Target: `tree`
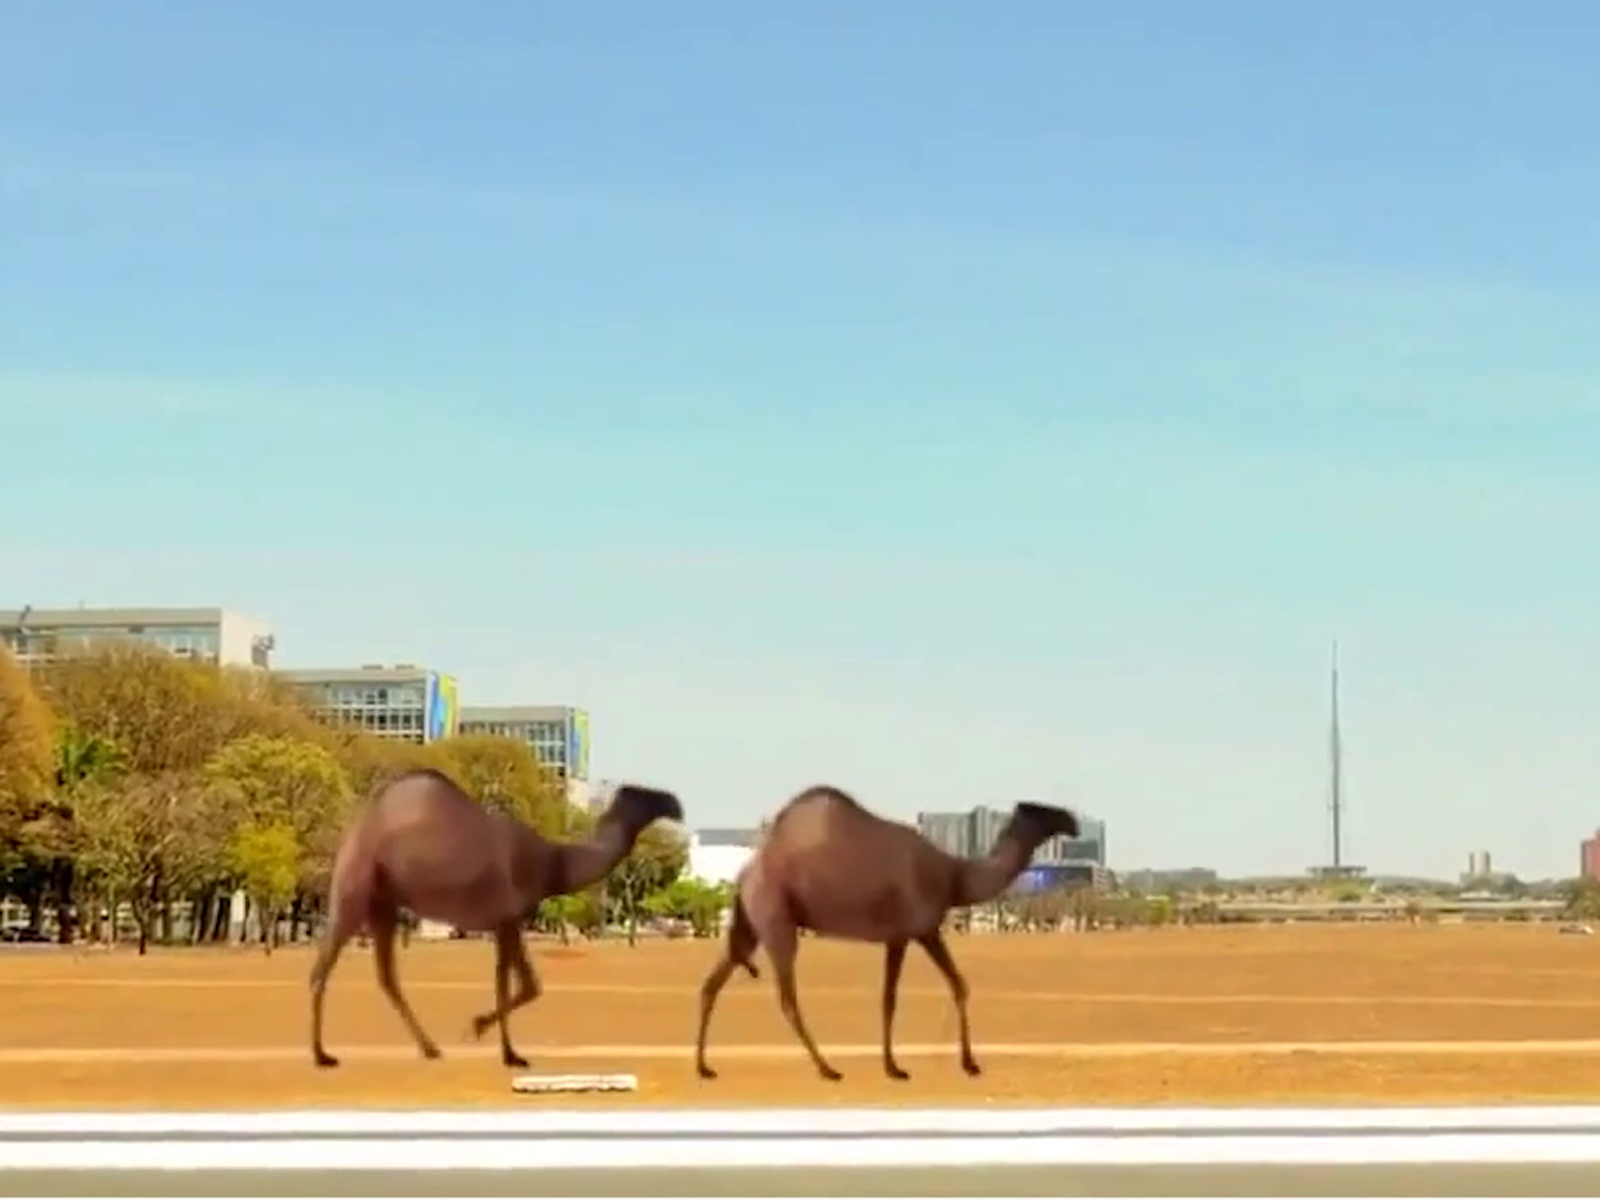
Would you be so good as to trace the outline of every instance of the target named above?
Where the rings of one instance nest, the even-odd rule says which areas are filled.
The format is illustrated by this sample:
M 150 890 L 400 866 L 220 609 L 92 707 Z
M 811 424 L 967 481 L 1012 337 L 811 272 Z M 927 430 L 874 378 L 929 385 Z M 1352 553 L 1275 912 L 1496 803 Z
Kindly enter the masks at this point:
M 169 771 L 159 775 L 130 778 L 121 787 L 91 786 L 81 789 L 76 800 L 75 838 L 78 862 L 108 888 L 108 903 L 114 922 L 119 899 L 127 899 L 139 929 L 139 954 L 146 953 L 155 912 L 169 891 L 216 869 L 217 830 L 207 827 L 203 785 L 195 775 Z
M 1588 921 L 1600 919 L 1600 881 L 1584 877 L 1570 880 L 1562 889 L 1566 904 L 1563 916 L 1569 919 Z
M 653 915 L 669 917 L 690 922 L 697 938 L 715 936 L 719 931 L 721 917 L 733 901 L 733 886 L 727 883 L 712 883 L 697 878 L 680 876 L 667 886 L 652 893 L 645 898 L 643 907 Z
M 484 734 L 454 736 L 436 744 L 444 769 L 459 786 L 485 806 L 508 813 L 546 837 L 561 837 L 565 831 L 568 805 L 559 780 L 538 761 L 528 744 L 520 739 Z
M 375 737 L 353 727 L 336 725 L 325 730 L 324 741 L 345 770 L 353 793 L 359 797 L 369 796 L 383 783 L 407 771 L 428 768 L 444 770 L 445 763 L 437 744 L 424 745 Z
M 55 761 L 52 713 L 8 648 L 0 644 L 0 867 L 11 868 L 19 856 L 16 842 L 22 827 L 51 796 Z
M 252 733 L 317 742 L 332 750 L 338 742 L 334 729 L 319 722 L 302 692 L 282 676 L 250 667 L 230 663 L 216 669 L 215 685 L 218 705 L 224 725 L 224 741 Z
M 25 827 L 23 845 L 36 878 L 36 891 L 26 893 L 42 898 L 46 890 L 52 891 L 57 912 L 58 941 L 65 946 L 74 940 L 75 923 L 72 917 L 80 885 L 88 882 L 74 856 L 77 833 L 76 800 L 86 787 L 111 786 L 122 774 L 125 759 L 119 747 L 109 738 L 86 732 L 70 719 L 59 724 L 55 741 L 55 790 L 50 802 L 37 811 L 33 820 Z
M 687 866 L 687 841 L 681 829 L 664 823 L 657 823 L 644 830 L 637 839 L 630 855 L 611 872 L 606 881 L 606 894 L 626 924 L 629 946 L 636 944 L 637 919 L 646 897 L 671 885 Z
M 40 671 L 41 686 L 60 717 L 73 721 L 85 734 L 109 739 L 119 745 L 130 773 L 143 775 L 197 769 L 227 740 L 232 722 L 221 703 L 222 695 L 215 666 L 178 659 L 157 647 L 114 641 L 60 657 Z
M 576 928 L 586 934 L 592 933 L 600 923 L 600 910 L 594 888 L 581 893 L 560 895 L 548 897 L 540 904 L 537 915 L 540 923 L 556 928 L 563 946 L 570 943 L 570 929 Z
M 232 853 L 240 836 L 257 859 L 265 850 L 286 855 L 295 882 L 285 905 L 298 893 L 320 893 L 324 888 L 343 823 L 348 817 L 353 798 L 346 772 L 331 752 L 320 744 L 292 736 L 247 735 L 230 743 L 214 754 L 203 769 L 209 799 L 227 834 Z M 278 840 L 277 830 L 285 831 L 292 845 L 286 852 Z M 245 887 L 253 903 L 261 901 Z M 270 887 L 260 894 L 277 896 Z
M 1068 908 L 1076 931 L 1081 932 L 1098 928 L 1108 906 L 1105 899 L 1098 894 L 1091 888 L 1078 888 L 1068 894 Z
M 251 823 L 236 830 L 230 842 L 228 864 L 233 875 L 256 909 L 262 930 L 265 953 L 270 954 L 277 941 L 277 928 L 279 920 L 294 898 L 300 881 L 303 853 L 295 830 L 286 823 L 259 825 Z

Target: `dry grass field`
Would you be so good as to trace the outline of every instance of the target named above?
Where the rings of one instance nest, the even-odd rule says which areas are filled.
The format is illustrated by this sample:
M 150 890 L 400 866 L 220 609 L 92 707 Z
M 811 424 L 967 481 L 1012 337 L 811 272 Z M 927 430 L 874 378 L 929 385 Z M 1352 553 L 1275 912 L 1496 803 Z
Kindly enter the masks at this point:
M 985 1074 L 969 1080 L 956 1065 L 954 1014 L 943 982 L 916 950 L 909 956 L 895 1034 L 910 1082 L 887 1081 L 878 1062 L 881 950 L 807 939 L 799 963 L 802 1003 L 812 1029 L 846 1077 L 832 1086 L 817 1079 L 778 1013 L 770 980 L 737 976 L 724 993 L 711 1036 L 718 1081 L 700 1082 L 690 1063 L 699 982 L 719 946 L 701 941 L 535 947 L 546 995 L 513 1018 L 514 1038 L 539 1071 L 634 1071 L 641 1086 L 632 1096 L 567 1097 L 535 1103 L 650 1104 L 1309 1103 L 1600 1100 L 1600 940 L 1558 935 L 1551 926 L 1460 926 L 1282 926 L 1132 931 L 1086 935 L 952 937 L 952 947 L 972 986 L 974 1033 Z M 352 946 L 336 972 L 328 1000 L 328 1047 L 345 1060 L 339 1071 L 316 1072 L 307 1052 L 307 950 L 125 952 L 0 951 L 0 1101 L 8 1105 L 222 1107 L 358 1104 L 399 1107 L 504 1104 L 513 1100 L 490 1033 L 481 1046 L 466 1040 L 467 1019 L 492 1002 L 491 949 L 486 942 L 415 943 L 400 956 L 403 986 L 446 1057 L 420 1062 L 374 980 L 370 954 Z M 1591 1046 L 1549 1045 L 1592 1038 Z

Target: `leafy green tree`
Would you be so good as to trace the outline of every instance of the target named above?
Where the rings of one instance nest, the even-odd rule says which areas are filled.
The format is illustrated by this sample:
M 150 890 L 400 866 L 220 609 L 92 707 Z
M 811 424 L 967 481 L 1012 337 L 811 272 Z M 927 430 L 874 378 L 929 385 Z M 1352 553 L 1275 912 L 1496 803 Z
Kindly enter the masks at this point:
M 31 866 L 37 869 L 41 894 L 45 889 L 53 893 L 57 914 L 58 942 L 70 945 L 75 935 L 74 912 L 85 909 L 90 898 L 84 888 L 90 881 L 73 856 L 77 838 L 76 800 L 86 787 L 112 786 L 123 772 L 124 758 L 119 747 L 108 738 L 85 731 L 69 719 L 58 726 L 55 742 L 55 790 L 50 802 L 39 809 L 24 831 L 23 844 Z
M 582 893 L 553 896 L 540 903 L 537 919 L 546 927 L 555 929 L 563 945 L 570 944 L 570 932 L 575 929 L 586 934 L 593 933 L 600 923 L 600 910 L 595 890 L 591 889 Z
M 229 846 L 228 867 L 258 913 L 265 952 L 270 955 L 276 943 L 278 922 L 296 895 L 303 868 L 303 851 L 296 832 L 290 825 L 281 822 L 265 825 L 247 824 L 235 831 Z
M 636 945 L 637 922 L 647 896 L 671 886 L 687 865 L 688 842 L 681 828 L 663 822 L 656 822 L 640 834 L 629 856 L 612 871 L 605 881 L 607 898 L 625 924 L 629 946 Z
M 146 954 L 155 912 L 169 892 L 216 868 L 216 832 L 208 826 L 203 784 L 195 775 L 170 771 L 164 774 L 131 778 L 118 787 L 90 786 L 82 788 L 76 797 L 75 844 L 79 865 L 105 885 L 113 920 L 120 899 L 130 903 L 139 930 L 139 954 Z
M 353 802 L 347 774 L 332 753 L 322 745 L 296 737 L 249 734 L 226 745 L 208 760 L 204 772 L 210 799 L 230 832 L 287 830 L 294 843 L 293 861 L 298 888 L 318 888 L 330 866 L 337 840 Z
M 680 876 L 665 888 L 647 895 L 644 905 L 646 911 L 652 914 L 687 921 L 692 925 L 696 937 L 709 937 L 718 934 L 722 915 L 732 905 L 734 890 L 729 883 L 713 883 L 692 877 Z

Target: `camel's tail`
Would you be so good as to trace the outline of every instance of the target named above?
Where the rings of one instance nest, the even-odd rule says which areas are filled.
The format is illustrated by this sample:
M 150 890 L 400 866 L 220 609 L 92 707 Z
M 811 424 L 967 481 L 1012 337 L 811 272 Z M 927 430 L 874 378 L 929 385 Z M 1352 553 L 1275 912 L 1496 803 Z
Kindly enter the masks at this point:
M 746 970 L 751 977 L 759 979 L 759 972 L 751 958 L 758 944 L 759 939 L 743 902 L 742 894 L 736 891 L 733 902 L 728 942 L 728 955 Z

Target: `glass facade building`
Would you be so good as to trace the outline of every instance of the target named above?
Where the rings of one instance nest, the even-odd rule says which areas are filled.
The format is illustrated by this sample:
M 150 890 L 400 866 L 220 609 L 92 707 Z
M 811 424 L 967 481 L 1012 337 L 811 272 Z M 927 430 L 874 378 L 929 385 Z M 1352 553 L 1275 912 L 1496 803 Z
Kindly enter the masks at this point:
M 339 670 L 287 670 L 279 673 L 303 694 L 318 717 L 328 723 L 354 726 L 376 737 L 426 744 L 454 735 L 458 721 L 457 686 L 454 677 L 431 669 L 405 664 L 392 667 L 372 666 Z
M 526 706 L 467 706 L 460 711 L 460 732 L 513 737 L 526 742 L 542 764 L 564 781 L 585 782 L 590 778 L 590 748 L 589 715 L 585 709 L 560 705 L 530 705 Z

